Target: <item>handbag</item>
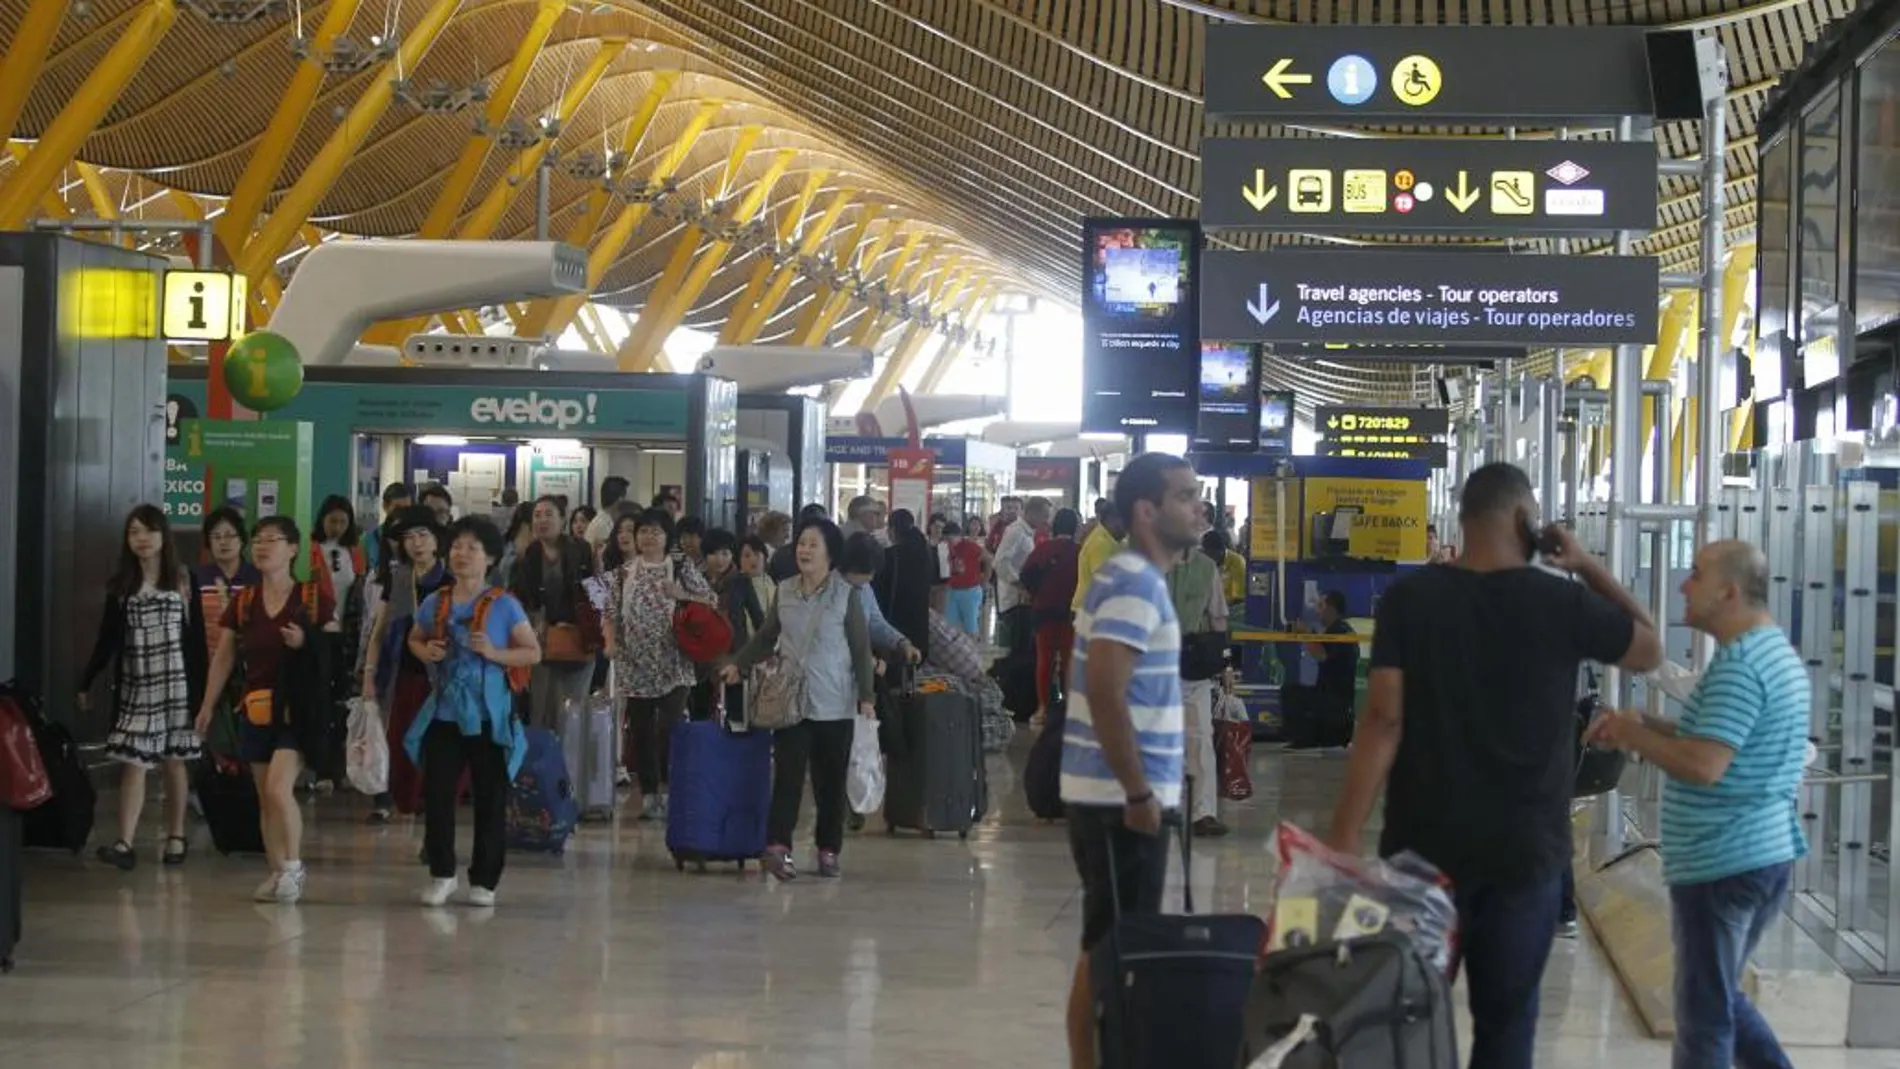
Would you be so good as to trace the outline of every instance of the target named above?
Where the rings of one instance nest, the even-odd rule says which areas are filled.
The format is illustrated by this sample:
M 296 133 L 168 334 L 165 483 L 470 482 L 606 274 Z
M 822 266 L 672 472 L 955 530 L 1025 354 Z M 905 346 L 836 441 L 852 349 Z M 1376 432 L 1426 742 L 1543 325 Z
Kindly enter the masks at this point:
M 0 695 L 0 805 L 19 811 L 35 809 L 51 799 L 53 793 L 45 764 L 27 716 L 18 703 L 10 697 Z
M 1226 633 L 1215 631 L 1203 631 L 1183 635 L 1179 657 L 1180 663 L 1179 674 L 1183 680 L 1195 682 L 1213 679 L 1226 668 L 1226 657 L 1229 641 Z
M 756 729 L 775 730 L 792 727 L 803 721 L 805 714 L 805 678 L 803 667 L 796 657 L 783 652 L 784 642 L 781 634 L 780 649 L 754 667 L 745 709 L 749 723 Z M 800 647 L 810 648 L 822 612 L 819 606 L 813 605 Z
M 543 643 L 543 661 L 555 663 L 586 663 L 594 660 L 593 653 L 588 647 L 582 628 L 575 623 L 559 623 L 548 625 Z

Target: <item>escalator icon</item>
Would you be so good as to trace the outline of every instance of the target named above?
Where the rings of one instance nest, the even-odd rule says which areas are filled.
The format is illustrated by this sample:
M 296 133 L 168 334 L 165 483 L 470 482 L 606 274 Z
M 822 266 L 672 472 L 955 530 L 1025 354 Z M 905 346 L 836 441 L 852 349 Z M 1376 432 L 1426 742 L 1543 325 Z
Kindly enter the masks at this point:
M 1535 174 L 1527 171 L 1501 171 L 1492 173 L 1490 185 L 1490 211 L 1496 215 L 1529 215 L 1535 212 Z

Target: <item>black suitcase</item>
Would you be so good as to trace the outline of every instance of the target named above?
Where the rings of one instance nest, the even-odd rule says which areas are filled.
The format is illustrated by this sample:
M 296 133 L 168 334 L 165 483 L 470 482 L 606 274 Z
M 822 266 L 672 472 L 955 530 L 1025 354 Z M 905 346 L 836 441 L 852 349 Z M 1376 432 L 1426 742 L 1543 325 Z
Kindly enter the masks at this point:
M 895 835 L 899 828 L 916 828 L 932 838 L 938 832 L 954 831 L 963 839 L 987 808 L 987 778 L 983 760 L 979 705 L 973 697 L 954 691 L 909 691 L 896 695 L 891 704 L 902 725 L 903 754 L 887 756 L 884 816 L 888 833 Z
M 1264 920 L 1252 915 L 1194 915 L 1190 880 L 1191 831 L 1179 825 L 1184 887 L 1184 915 L 1120 914 L 1108 935 L 1088 955 L 1097 1023 L 1098 1064 L 1104 1069 L 1226 1069 L 1239 1065 L 1246 1009 L 1266 931 Z
M 261 808 L 254 781 L 248 769 L 232 772 L 221 770 L 214 761 L 206 760 L 194 780 L 205 822 L 211 833 L 214 847 L 223 855 L 265 853 L 261 827 Z
M 23 897 L 23 823 L 21 815 L 4 805 L 0 805 L 0 974 L 8 973 L 13 969 L 15 949 L 23 933 L 22 901 Z
M 1454 1008 L 1446 978 L 1401 932 L 1388 931 L 1370 936 L 1278 951 L 1265 958 L 1247 1001 L 1244 1045 L 1238 1065 L 1245 1066 L 1274 1050 L 1283 1069 L 1334 1069 L 1337 1065 L 1363 1069 L 1458 1069 Z
M 1063 819 L 1066 811 L 1061 796 L 1060 776 L 1066 717 L 1066 700 L 1051 706 L 1040 734 L 1032 744 L 1025 763 L 1022 779 L 1029 808 L 1036 817 L 1045 820 Z
M 84 850 L 92 831 L 97 795 L 73 737 L 67 728 L 46 718 L 38 703 L 17 692 L 12 692 L 30 719 L 35 741 L 46 769 L 53 795 L 47 802 L 23 815 L 24 846 L 68 851 L 76 855 Z

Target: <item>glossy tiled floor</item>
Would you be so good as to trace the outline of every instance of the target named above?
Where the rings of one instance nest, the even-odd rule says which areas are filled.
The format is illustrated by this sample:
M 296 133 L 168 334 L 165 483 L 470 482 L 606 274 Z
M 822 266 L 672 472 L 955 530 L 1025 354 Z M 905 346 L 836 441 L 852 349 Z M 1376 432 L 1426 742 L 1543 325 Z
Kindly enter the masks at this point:
M 309 899 L 299 907 L 255 906 L 246 897 L 261 875 L 260 861 L 216 858 L 204 840 L 182 872 L 147 864 L 128 877 L 89 861 L 41 855 L 28 862 L 28 931 L 16 975 L 0 979 L 0 1065 L 38 1069 L 503 1067 L 691 1069 L 1025 1066 L 1064 1065 L 1060 1021 L 1077 925 L 1076 891 L 1062 832 L 1025 816 L 1016 773 L 1027 740 L 1019 737 L 1010 758 L 992 758 L 991 788 L 1000 808 L 968 843 L 864 835 L 847 844 L 844 881 L 768 886 L 724 870 L 701 876 L 676 874 L 655 828 L 630 822 L 584 829 L 563 859 L 512 857 L 497 911 L 427 911 L 416 905 L 418 830 L 362 828 L 352 801 L 317 801 Z M 1263 909 L 1270 893 L 1267 833 L 1278 816 L 1313 823 L 1330 804 L 1340 761 L 1258 754 L 1255 800 L 1228 813 L 1240 832 L 1196 853 L 1193 876 L 1217 910 Z M 1599 956 L 1588 943 L 1559 945 L 1546 981 L 1541 1066 L 1557 1069 L 1666 1066 L 1667 1047 L 1641 1039 Z M 1806 1069 L 1900 1067 L 1900 1053 L 1804 1051 L 1795 1060 Z

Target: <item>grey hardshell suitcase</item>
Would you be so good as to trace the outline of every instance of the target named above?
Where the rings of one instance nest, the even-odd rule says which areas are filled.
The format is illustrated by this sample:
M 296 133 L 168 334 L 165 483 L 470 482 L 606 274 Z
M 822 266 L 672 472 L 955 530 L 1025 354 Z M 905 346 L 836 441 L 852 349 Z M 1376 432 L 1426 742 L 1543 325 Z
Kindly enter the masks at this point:
M 954 832 L 963 839 L 986 810 L 988 801 L 979 706 L 974 697 L 955 691 L 905 691 L 894 698 L 891 713 L 903 719 L 902 733 L 906 741 L 905 752 L 886 757 L 886 790 L 883 811 L 888 833 L 895 835 L 899 827 L 921 830 L 929 839 L 939 832 Z
M 1273 952 L 1262 961 L 1248 999 L 1240 1069 L 1459 1069 L 1453 1006 L 1446 977 L 1398 931 L 1386 931 L 1375 935 Z
M 619 737 L 616 702 L 609 696 L 593 695 L 583 700 L 569 700 L 563 707 L 559 733 L 565 762 L 573 784 L 574 795 L 584 821 L 606 821 L 612 819 L 616 803 L 616 775 Z

